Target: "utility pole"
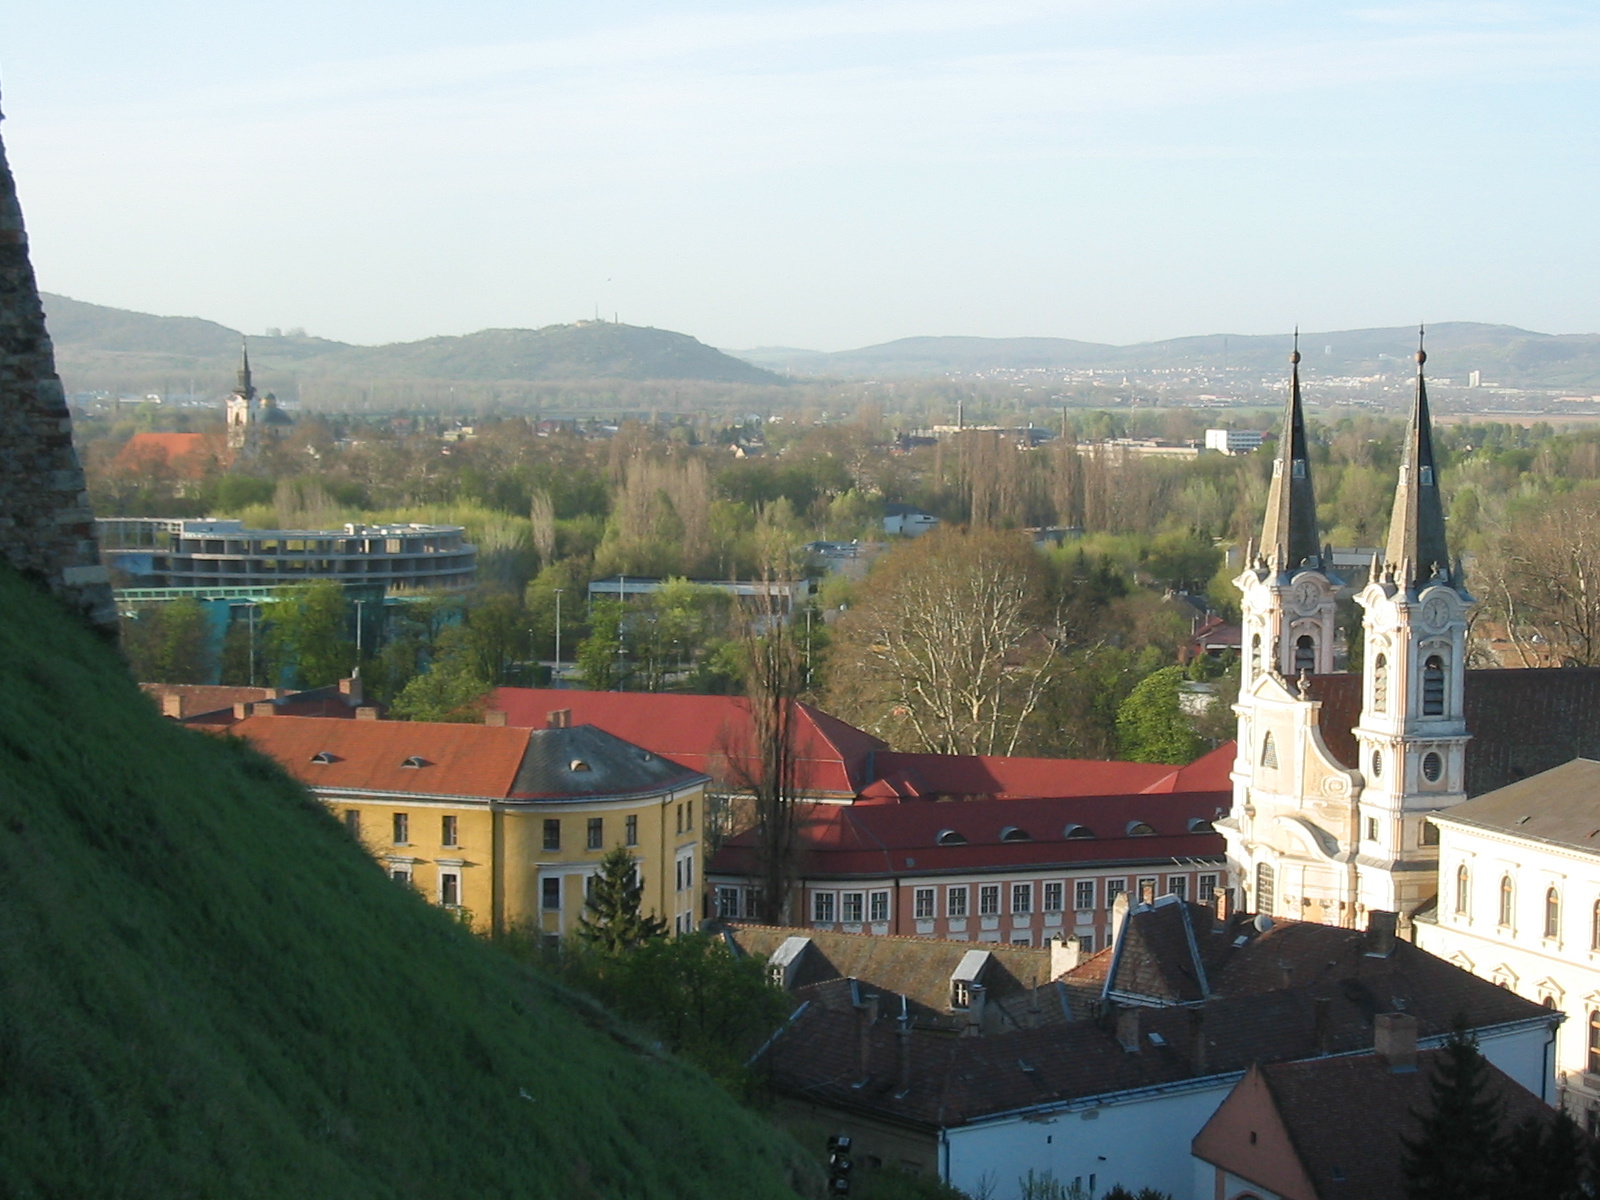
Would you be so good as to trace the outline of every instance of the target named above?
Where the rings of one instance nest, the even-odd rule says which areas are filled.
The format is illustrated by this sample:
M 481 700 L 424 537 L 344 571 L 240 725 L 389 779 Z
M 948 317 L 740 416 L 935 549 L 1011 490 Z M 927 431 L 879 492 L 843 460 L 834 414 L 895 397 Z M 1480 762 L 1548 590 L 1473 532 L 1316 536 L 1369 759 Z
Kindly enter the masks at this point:
M 555 625 L 555 662 L 552 677 L 552 686 L 558 685 L 561 668 L 561 621 L 562 595 L 565 589 L 561 588 L 554 589 L 556 602 Z

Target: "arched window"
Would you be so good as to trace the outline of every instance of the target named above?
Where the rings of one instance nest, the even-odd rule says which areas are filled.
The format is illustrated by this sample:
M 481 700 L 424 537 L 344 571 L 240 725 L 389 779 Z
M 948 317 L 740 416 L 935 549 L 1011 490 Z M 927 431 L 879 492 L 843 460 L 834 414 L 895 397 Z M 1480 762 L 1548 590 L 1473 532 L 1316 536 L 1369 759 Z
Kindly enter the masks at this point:
M 1295 645 L 1294 660 L 1294 669 L 1297 677 L 1302 671 L 1315 673 L 1316 667 L 1316 649 L 1313 637 L 1307 633 L 1298 638 Z
M 1438 654 L 1428 656 L 1424 663 L 1422 679 L 1422 714 L 1428 716 L 1445 714 L 1445 675 L 1443 658 Z
M 1262 914 L 1270 914 L 1274 906 L 1275 880 L 1274 868 L 1269 864 L 1258 864 L 1256 884 L 1256 911 Z
M 1513 906 L 1513 886 L 1509 874 L 1502 876 L 1499 898 L 1499 925 L 1509 928 L 1512 924 Z
M 1271 732 L 1267 732 L 1263 738 L 1260 766 L 1277 770 L 1278 764 L 1274 738 Z
M 1588 1071 L 1592 1074 L 1600 1074 L 1600 1011 L 1591 1010 L 1589 1014 L 1588 1059 Z
M 1560 902 L 1557 890 L 1552 887 L 1547 890 L 1545 901 L 1544 930 L 1543 936 L 1548 939 L 1556 939 L 1559 935 Z
M 1592 910 L 1591 927 L 1591 950 L 1600 951 L 1600 900 L 1596 900 Z
M 1376 656 L 1373 665 L 1373 707 L 1375 712 L 1383 713 L 1387 711 L 1388 693 L 1388 664 L 1386 655 L 1381 653 Z
M 1262 653 L 1262 636 L 1257 633 L 1252 636 L 1251 653 L 1251 665 L 1264 673 L 1268 670 L 1269 664 L 1264 661 Z
M 1455 911 L 1458 915 L 1465 915 L 1469 912 L 1470 890 L 1470 879 L 1468 869 L 1464 863 L 1458 867 L 1456 878 Z M 1597 905 L 1597 911 L 1600 911 L 1600 905 Z

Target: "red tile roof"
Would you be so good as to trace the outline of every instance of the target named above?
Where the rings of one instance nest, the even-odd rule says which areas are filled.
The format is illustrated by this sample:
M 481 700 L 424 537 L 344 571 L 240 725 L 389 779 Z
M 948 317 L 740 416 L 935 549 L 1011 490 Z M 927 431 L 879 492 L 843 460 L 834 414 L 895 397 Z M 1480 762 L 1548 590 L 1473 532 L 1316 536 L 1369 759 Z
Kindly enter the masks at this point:
M 181 475 L 191 478 L 200 478 L 217 457 L 215 442 L 208 435 L 196 433 L 142 432 L 134 434 L 118 451 L 115 460 L 117 466 L 126 469 L 135 469 L 158 459 Z
M 875 781 L 860 793 L 863 799 L 954 797 L 1031 798 L 1110 795 L 1142 792 L 1174 772 L 1174 765 L 1092 760 L 884 752 L 872 756 Z
M 506 712 L 508 726 L 546 728 L 551 711 L 571 710 L 571 724 L 590 724 L 734 787 L 753 767 L 753 738 L 748 702 L 744 697 L 663 693 L 632 693 L 502 687 L 494 691 L 490 707 Z M 799 705 L 797 752 L 800 787 L 810 795 L 839 799 L 850 798 L 870 779 L 870 757 L 885 746 L 882 741 L 806 704 Z
M 802 816 L 800 873 L 808 878 L 874 876 L 911 870 L 920 874 L 1082 863 L 1129 862 L 1219 857 L 1225 852 L 1220 834 L 1188 831 L 1192 821 L 1210 822 L 1230 808 L 1231 792 L 1217 792 L 1144 794 L 1057 798 L 810 806 Z M 729 840 L 706 869 L 721 874 L 746 875 L 754 871 L 754 834 L 744 833 Z M 1130 836 L 1128 828 L 1140 821 L 1155 829 L 1155 835 Z M 963 844 L 940 844 L 940 836 L 950 830 L 966 838 Z M 1026 831 L 1029 840 L 1002 840 L 1006 829 Z M 1088 829 L 1094 837 L 1066 837 L 1068 828 Z
M 1231 772 L 1237 749 L 1235 741 L 1228 741 L 1188 765 L 1171 772 L 1142 790 L 1146 793 L 1230 791 L 1232 786 Z

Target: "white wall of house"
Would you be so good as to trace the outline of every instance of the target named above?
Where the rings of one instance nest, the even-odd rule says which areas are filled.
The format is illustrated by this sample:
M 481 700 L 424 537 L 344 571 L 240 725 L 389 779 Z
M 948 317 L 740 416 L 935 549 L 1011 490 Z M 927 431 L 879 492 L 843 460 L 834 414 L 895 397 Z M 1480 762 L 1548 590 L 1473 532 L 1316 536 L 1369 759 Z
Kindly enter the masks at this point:
M 1600 1069 L 1600 1053 L 1590 1059 L 1590 1021 L 1600 1022 L 1600 855 L 1440 820 L 1440 865 L 1438 905 L 1434 916 L 1415 921 L 1417 946 L 1478 975 L 1567 1015 L 1556 1037 L 1554 1081 L 1574 1119 L 1600 1128 Z M 1511 880 L 1509 923 L 1501 920 L 1501 879 Z M 1546 903 L 1553 890 L 1556 902 L 1552 936 L 1548 936 Z M 1466 869 L 1464 896 L 1461 892 L 1460 871 Z
M 1189 1146 L 1243 1073 L 1174 1085 L 1168 1090 L 1111 1098 L 1103 1105 L 1034 1113 L 948 1129 L 945 1134 L 945 1180 L 973 1195 L 990 1195 L 993 1200 L 1021 1200 L 1021 1181 L 1031 1168 L 1038 1176 L 1047 1171 L 1067 1186 L 1077 1181 L 1094 1197 L 1118 1183 L 1135 1192 L 1148 1186 L 1181 1198 L 1194 1194 L 1195 1168 Z M 1479 1045 L 1486 1058 L 1535 1094 L 1553 1099 L 1553 1081 L 1547 1065 L 1548 1032 L 1541 1023 L 1481 1033 Z M 1443 1038 L 1423 1039 L 1423 1048 L 1439 1045 Z

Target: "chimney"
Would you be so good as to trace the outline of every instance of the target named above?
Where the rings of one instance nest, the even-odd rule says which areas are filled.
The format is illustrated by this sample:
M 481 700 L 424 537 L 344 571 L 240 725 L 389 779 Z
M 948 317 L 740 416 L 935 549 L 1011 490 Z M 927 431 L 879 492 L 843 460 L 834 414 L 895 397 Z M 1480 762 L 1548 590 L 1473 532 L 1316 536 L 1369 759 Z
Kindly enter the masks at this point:
M 374 706 L 362 706 L 356 708 L 354 712 L 354 719 L 362 721 L 376 721 L 380 719 L 380 712 L 378 708 Z
M 1365 955 L 1369 957 L 1389 958 L 1393 954 L 1396 940 L 1397 914 L 1391 911 L 1377 910 L 1369 910 L 1365 942 L 1366 942 Z
M 1140 1053 L 1140 1039 L 1141 1011 L 1136 1005 L 1118 1009 L 1116 1025 L 1116 1034 L 1118 1042 L 1127 1053 Z
M 484 713 L 484 725 L 494 727 L 506 727 L 508 719 L 508 715 L 504 710 L 486 709 Z
M 1411 1014 L 1399 1012 L 1377 1014 L 1374 1021 L 1374 1053 L 1389 1065 L 1392 1072 L 1399 1073 L 1417 1070 L 1417 1019 Z
M 974 983 L 969 985 L 969 1001 L 967 1013 L 967 1022 L 963 1036 L 981 1036 L 983 1032 L 983 1025 L 986 1003 L 986 990 L 983 985 Z
M 236 720 L 242 720 L 251 715 L 251 711 L 252 705 L 248 702 L 241 701 L 235 703 L 232 707 L 233 711 L 233 715 Z
M 855 1007 L 858 1030 L 858 1076 L 863 1083 L 870 1075 L 871 1031 L 877 1020 L 879 1000 L 877 994 L 863 995 Z
M 161 704 L 163 716 L 180 721 L 184 715 L 185 697 L 180 693 L 174 693 L 168 692 L 161 695 Z
M 350 677 L 340 679 L 338 685 L 341 696 L 345 697 L 350 706 L 359 706 L 363 701 L 363 686 L 358 671 Z
M 572 714 L 570 708 L 549 711 L 547 715 L 547 729 L 562 729 L 570 727 Z
M 1198 1077 L 1207 1074 L 1207 1042 L 1205 1033 L 1204 1008 L 1198 1006 L 1188 1010 L 1189 1024 L 1191 1072 Z
M 1076 938 L 1057 937 L 1049 939 L 1050 963 L 1050 976 L 1052 980 L 1058 978 L 1063 974 L 1076 968 L 1080 962 L 1081 948 Z
M 261 701 L 251 704 L 251 714 L 257 716 L 272 716 L 276 715 L 276 706 L 274 702 L 270 701 Z
M 1331 1054 L 1331 997 L 1319 997 L 1314 999 L 1314 1039 L 1317 1054 L 1323 1056 Z
M 1286 961 L 1279 961 L 1278 966 L 1280 973 L 1280 986 L 1286 990 L 1293 987 L 1295 967 L 1293 963 Z
M 1113 904 L 1111 912 L 1112 938 L 1111 946 L 1114 952 L 1119 945 L 1125 931 L 1131 905 L 1128 892 L 1121 892 Z
M 1024 1027 L 1030 1029 L 1037 1029 L 1041 1022 L 1041 1012 L 1039 1002 L 1037 979 L 1035 977 L 1030 983 L 1029 1004 L 1024 1017 Z
M 909 1092 L 911 1084 L 911 1024 L 906 997 L 902 995 L 902 1009 L 896 1028 L 897 1049 L 896 1096 L 903 1096 Z
M 1232 889 L 1227 887 L 1219 887 L 1214 894 L 1213 905 L 1217 927 L 1225 930 L 1233 914 L 1233 898 Z

